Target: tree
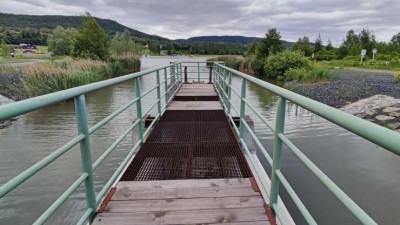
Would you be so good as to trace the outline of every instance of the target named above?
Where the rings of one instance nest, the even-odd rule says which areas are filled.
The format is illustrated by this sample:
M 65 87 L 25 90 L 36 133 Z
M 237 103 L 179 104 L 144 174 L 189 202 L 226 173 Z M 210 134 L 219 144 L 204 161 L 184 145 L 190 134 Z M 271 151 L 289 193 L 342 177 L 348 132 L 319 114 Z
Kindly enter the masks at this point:
M 296 51 L 300 51 L 306 56 L 311 56 L 313 51 L 311 47 L 309 42 L 309 38 L 306 36 L 302 37 L 304 38 L 299 38 L 297 42 L 292 46 L 292 49 Z
M 325 49 L 328 51 L 330 51 L 334 49 L 332 43 L 330 39 L 328 39 L 327 45 Z
M 391 44 L 395 44 L 400 45 L 400 32 L 396 34 L 392 37 L 392 38 L 390 42 Z
M 73 56 L 76 57 L 89 58 L 97 60 L 104 60 L 108 59 L 109 55 L 109 46 L 110 42 L 108 37 L 104 30 L 103 30 L 92 16 L 88 12 L 84 18 L 84 22 L 77 35 L 74 44 Z
M 372 49 L 375 47 L 376 43 L 375 36 L 373 32 L 367 28 L 363 28 L 359 35 L 360 45 L 362 49 L 366 49 L 368 55 L 372 56 Z
M 258 50 L 257 54 L 259 58 L 264 58 L 270 55 L 271 54 L 275 54 L 281 52 L 284 48 L 282 44 L 281 37 L 280 33 L 278 32 L 276 28 L 270 28 L 266 34 L 266 36 L 262 41 L 258 49 Z
M 249 47 L 248 51 L 247 52 L 248 55 L 253 54 L 255 54 L 257 50 L 258 46 L 257 42 L 254 40 L 253 40 Z
M 133 41 L 131 37 L 130 33 L 127 29 L 123 32 L 117 32 L 111 41 L 110 48 L 113 54 L 120 55 L 124 55 L 130 53 L 135 55 L 140 54 L 141 48 L 141 46 Z
M 73 46 L 73 42 L 77 34 L 77 30 L 73 28 L 69 28 L 65 29 L 58 25 L 48 37 L 47 41 L 48 45 L 48 50 L 54 55 L 59 55 L 57 56 L 66 55 L 70 55 L 72 52 Z
M 323 48 L 323 43 L 320 35 L 319 33 L 315 41 L 314 53 L 316 53 L 322 50 Z
M 11 50 L 9 46 L 3 41 L 5 40 L 1 40 L 0 43 L 0 56 L 5 57 L 3 58 L 7 58 L 11 56 Z

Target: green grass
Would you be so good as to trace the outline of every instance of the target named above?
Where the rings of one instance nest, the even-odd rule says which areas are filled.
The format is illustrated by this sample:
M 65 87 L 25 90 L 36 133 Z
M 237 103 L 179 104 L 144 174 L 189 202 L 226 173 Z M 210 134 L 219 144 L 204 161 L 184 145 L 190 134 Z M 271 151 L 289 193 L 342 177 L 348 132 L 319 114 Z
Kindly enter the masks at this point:
M 365 61 L 364 60 L 362 64 L 360 64 L 360 59 L 355 60 L 357 59 L 353 58 L 355 59 L 351 59 L 345 60 L 347 59 L 340 60 L 322 61 L 318 61 L 317 64 L 327 66 L 331 68 L 338 67 L 350 67 L 361 68 L 370 69 L 389 70 L 400 71 L 400 63 L 398 62 L 384 61 L 378 61 L 369 60 Z
M 21 63 L 27 62 L 31 61 L 31 59 L 23 58 L 0 58 L 0 65 L 3 64 Z
M 212 57 L 207 59 L 207 61 L 223 61 L 227 67 L 234 68 L 232 69 L 239 70 L 242 65 L 244 61 L 244 59 L 240 56 L 219 56 L 215 57 Z

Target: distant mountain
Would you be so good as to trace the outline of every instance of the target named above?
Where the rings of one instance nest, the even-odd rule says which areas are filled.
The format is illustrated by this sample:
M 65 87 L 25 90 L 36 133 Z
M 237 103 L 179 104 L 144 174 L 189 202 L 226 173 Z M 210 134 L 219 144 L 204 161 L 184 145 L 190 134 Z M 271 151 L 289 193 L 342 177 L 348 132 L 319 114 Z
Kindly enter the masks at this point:
M 30 15 L 12 14 L 0 13 L 0 28 L 20 28 L 53 29 L 59 25 L 64 27 L 68 27 L 79 28 L 82 24 L 83 20 L 83 16 L 70 16 L 48 15 Z M 168 41 L 168 39 L 156 35 L 152 35 L 144 33 L 139 31 L 125 26 L 113 20 L 97 18 L 95 17 L 96 20 L 99 24 L 107 33 L 112 34 L 118 32 L 123 32 L 126 28 L 131 32 L 132 36 L 143 39 L 148 39 L 164 41 Z
M 174 40 L 174 42 L 179 43 L 185 43 L 206 42 L 212 42 L 231 43 L 235 43 L 248 44 L 255 40 L 255 41 L 259 42 L 263 39 L 259 37 L 234 36 L 224 35 L 226 36 L 201 36 L 193 37 L 186 39 L 178 39 Z M 293 43 L 288 41 L 282 40 L 283 44 L 288 47 L 289 47 L 294 44 Z

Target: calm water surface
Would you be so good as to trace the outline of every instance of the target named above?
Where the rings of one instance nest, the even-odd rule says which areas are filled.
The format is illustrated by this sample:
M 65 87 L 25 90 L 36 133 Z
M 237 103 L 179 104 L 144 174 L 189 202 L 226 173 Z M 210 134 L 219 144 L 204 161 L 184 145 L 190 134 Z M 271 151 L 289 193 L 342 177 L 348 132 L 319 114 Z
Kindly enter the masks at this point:
M 285 133 L 305 154 L 368 213 L 380 224 L 400 224 L 400 178 L 400 158 L 366 141 L 295 105 L 288 104 L 287 109 Z M 77 134 L 73 102 L 67 102 L 39 110 L 20 117 L 12 126 L 0 131 L 0 184 L 4 183 L 67 142 Z M 74 148 L 42 171 L 0 200 L 0 225 L 30 224 L 81 174 L 81 166 L 79 148 Z M 319 224 L 359 224 L 346 210 L 317 180 L 288 149 L 284 149 L 282 168 L 284 174 Z M 89 125 L 91 126 L 134 97 L 134 81 L 129 81 L 122 84 L 107 88 L 86 95 Z M 133 106 L 94 134 L 91 138 L 93 159 L 99 157 L 130 124 L 136 117 L 136 110 Z M 117 149 L 99 167 L 95 173 L 96 188 L 98 192 L 133 146 L 133 135 L 129 135 Z M 48 224 L 76 224 L 86 205 L 82 186 L 72 196 L 50 220 Z M 259 111 L 274 123 L 277 97 L 248 82 L 248 98 Z M 194 61 L 205 60 L 205 58 L 152 57 L 142 59 L 142 70 L 165 65 L 172 61 Z M 271 153 L 273 136 L 248 108 L 245 113 L 250 115 L 255 122 L 256 133 Z M 282 190 L 281 195 L 298 224 L 305 224 L 302 218 L 288 198 L 286 193 Z M 155 76 L 147 76 L 141 80 L 143 92 L 155 86 Z M 154 103 L 155 94 L 150 94 L 143 102 L 144 111 Z M 240 80 L 234 77 L 233 84 L 239 88 Z M 235 107 L 239 109 L 238 98 L 233 98 Z M 271 168 L 263 161 L 268 172 Z

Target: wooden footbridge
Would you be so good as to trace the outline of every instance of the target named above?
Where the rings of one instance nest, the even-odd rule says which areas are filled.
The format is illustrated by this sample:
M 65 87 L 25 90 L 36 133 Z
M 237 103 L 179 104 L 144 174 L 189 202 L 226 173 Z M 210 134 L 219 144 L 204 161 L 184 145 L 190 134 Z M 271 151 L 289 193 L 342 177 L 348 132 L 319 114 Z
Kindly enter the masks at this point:
M 227 67 L 221 62 L 178 62 L 165 66 L 25 100 L 0 107 L 0 122 L 63 101 L 74 100 L 78 133 L 75 137 L 12 179 L 0 184 L 0 199 L 48 165 L 79 144 L 83 172 L 49 207 L 33 224 L 44 224 L 82 184 L 85 189 L 86 209 L 78 213 L 76 224 L 114 224 L 242 224 L 246 225 L 267 224 L 295 224 L 279 195 L 279 190 L 283 187 L 308 224 L 317 224 L 281 170 L 282 144 L 286 146 L 362 224 L 378 224 L 366 213 L 326 175 L 284 134 L 286 102 L 290 101 L 395 154 L 400 155 L 400 134 L 343 112 Z M 124 105 L 92 126 L 88 125 L 85 95 L 90 92 L 134 79 L 135 97 L 127 96 Z M 130 107 L 135 107 L 136 117 L 135 121 L 125 121 L 129 126 L 98 158 L 92 160 L 90 136 Z M 247 82 L 251 82 L 279 97 L 274 125 L 246 100 Z M 134 137 L 132 147 L 108 181 L 103 184 L 100 190 L 95 188 L 94 170 L 128 137 Z M 274 133 L 273 154 L 269 154 L 246 118 L 246 109 L 250 111 Z M 153 96 L 152 104 L 147 110 L 142 109 L 143 98 Z M 142 91 L 141 82 L 148 77 L 147 82 L 154 81 L 154 87 Z M 261 165 L 258 157 L 263 157 L 269 165 Z M 239 99 L 239 104 L 234 105 L 233 96 Z M 240 82 L 238 86 L 233 84 L 233 77 Z M 271 171 L 268 175 L 264 167 L 270 167 Z M 330 207 L 322 203 L 320 207 Z

